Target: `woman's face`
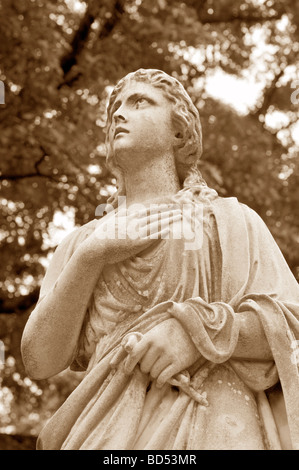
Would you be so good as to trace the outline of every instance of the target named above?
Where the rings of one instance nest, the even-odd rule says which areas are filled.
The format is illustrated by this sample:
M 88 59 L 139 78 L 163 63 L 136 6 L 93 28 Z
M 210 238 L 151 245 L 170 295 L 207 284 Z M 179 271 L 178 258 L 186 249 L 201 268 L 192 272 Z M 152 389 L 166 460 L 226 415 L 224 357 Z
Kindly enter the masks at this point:
M 124 87 L 117 96 L 111 110 L 111 123 L 108 136 L 111 151 L 119 165 L 128 164 L 130 160 L 134 159 L 135 167 L 139 160 L 143 162 L 143 158 L 153 158 L 173 153 L 175 141 L 175 131 L 172 122 L 172 104 L 164 95 L 163 91 L 147 83 L 138 81 L 130 80 Z

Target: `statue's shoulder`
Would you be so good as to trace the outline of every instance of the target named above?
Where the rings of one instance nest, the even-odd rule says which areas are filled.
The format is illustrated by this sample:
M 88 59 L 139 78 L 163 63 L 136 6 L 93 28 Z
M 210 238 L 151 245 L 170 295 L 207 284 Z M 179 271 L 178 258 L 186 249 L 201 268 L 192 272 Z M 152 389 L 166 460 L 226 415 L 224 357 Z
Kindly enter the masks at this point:
M 97 219 L 94 219 L 79 227 L 74 228 L 74 230 L 64 237 L 55 250 L 61 253 L 66 251 L 70 252 L 75 250 L 80 243 L 82 242 L 96 229 Z
M 227 221 L 229 222 L 233 219 L 241 221 L 241 218 L 248 225 L 258 226 L 262 229 L 266 226 L 265 222 L 259 214 L 253 209 L 246 204 L 240 201 L 235 197 L 222 197 L 218 196 L 214 202 L 214 208 L 221 216 L 226 217 L 227 215 Z
M 216 206 L 220 206 L 223 208 L 231 209 L 234 208 L 248 214 L 254 214 L 258 215 L 253 209 L 244 203 L 239 201 L 236 197 L 228 197 L 218 196 L 213 202 Z
M 240 203 L 238 199 L 235 197 L 228 197 L 220 196 L 218 195 L 213 201 L 213 207 L 216 209 L 223 211 L 232 211 L 232 210 L 236 211 L 240 211 L 244 210 L 243 206 L 248 207 L 241 203 Z

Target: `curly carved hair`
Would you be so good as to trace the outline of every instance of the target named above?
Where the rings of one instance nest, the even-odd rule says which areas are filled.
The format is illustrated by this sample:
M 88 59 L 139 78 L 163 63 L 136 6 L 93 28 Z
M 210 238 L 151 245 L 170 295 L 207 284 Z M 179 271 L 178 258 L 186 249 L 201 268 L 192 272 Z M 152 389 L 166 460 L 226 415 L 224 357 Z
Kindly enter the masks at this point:
M 121 169 L 117 166 L 109 139 L 109 130 L 112 123 L 112 108 L 117 96 L 129 81 L 142 81 L 162 90 L 165 97 L 173 104 L 172 117 L 174 127 L 179 130 L 181 137 L 181 144 L 174 148 L 176 168 L 181 186 L 185 188 L 195 185 L 205 190 L 209 190 L 197 166 L 202 153 L 202 134 L 199 114 L 191 99 L 181 83 L 173 77 L 160 70 L 154 69 L 140 69 L 130 73 L 120 80 L 114 88 L 110 96 L 107 111 L 106 137 L 107 157 L 107 166 L 116 177 L 118 190 L 112 197 L 111 203 L 114 205 L 118 196 L 125 195 L 124 180 Z

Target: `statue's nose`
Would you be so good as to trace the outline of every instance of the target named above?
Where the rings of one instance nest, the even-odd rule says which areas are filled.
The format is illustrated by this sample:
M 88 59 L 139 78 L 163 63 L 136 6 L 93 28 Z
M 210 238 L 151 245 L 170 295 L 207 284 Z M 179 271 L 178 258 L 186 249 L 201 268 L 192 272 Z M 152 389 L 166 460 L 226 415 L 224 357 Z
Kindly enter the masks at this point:
M 125 122 L 126 120 L 126 119 L 123 113 L 115 113 L 114 118 L 115 123 L 121 122 Z
M 125 122 L 126 120 L 126 116 L 124 108 L 122 104 L 115 112 L 113 117 L 116 124 L 120 122 Z

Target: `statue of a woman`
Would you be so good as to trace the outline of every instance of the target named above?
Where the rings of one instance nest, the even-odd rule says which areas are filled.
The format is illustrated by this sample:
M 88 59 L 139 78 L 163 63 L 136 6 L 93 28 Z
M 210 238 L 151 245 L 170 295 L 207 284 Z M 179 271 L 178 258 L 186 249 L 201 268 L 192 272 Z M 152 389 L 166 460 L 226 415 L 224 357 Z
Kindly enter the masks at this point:
M 178 81 L 161 71 L 140 69 L 121 80 L 112 92 L 108 108 L 107 135 L 107 164 L 117 176 L 118 190 L 110 201 L 113 209 L 99 220 L 94 220 L 71 233 L 57 248 L 43 282 L 38 303 L 27 322 L 22 341 L 23 359 L 29 375 L 38 380 L 52 376 L 70 366 L 76 370 L 87 370 L 83 380 L 41 431 L 38 442 L 38 449 L 278 449 L 288 447 L 299 450 L 298 375 L 297 347 L 299 336 L 299 288 L 281 253 L 264 223 L 256 213 L 233 198 L 222 198 L 205 184 L 197 168 L 202 149 L 199 115 L 189 96 Z M 277 384 L 281 387 L 286 408 L 285 418 L 271 409 L 266 392 Z M 117 223 L 119 229 L 135 222 L 140 230 L 136 236 L 104 237 Z M 200 242 L 187 245 L 185 236 L 170 236 L 176 224 L 187 225 Z M 186 205 L 194 210 L 188 218 L 184 212 Z M 126 210 L 118 202 L 123 200 L 125 196 Z M 155 203 L 156 211 L 149 210 Z M 133 209 L 138 202 L 141 208 Z

